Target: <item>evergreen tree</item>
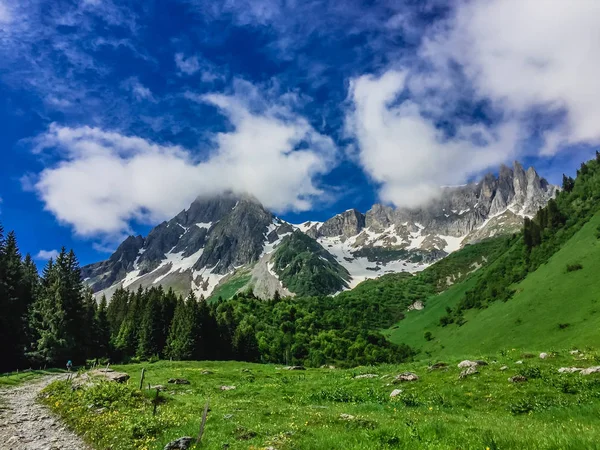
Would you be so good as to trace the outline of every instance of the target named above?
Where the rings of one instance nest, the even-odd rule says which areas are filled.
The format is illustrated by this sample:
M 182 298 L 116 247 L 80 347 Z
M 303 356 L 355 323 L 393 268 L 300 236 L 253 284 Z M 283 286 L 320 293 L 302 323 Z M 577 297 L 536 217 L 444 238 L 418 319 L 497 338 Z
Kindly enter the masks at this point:
M 574 179 L 563 174 L 562 185 L 562 187 L 563 191 L 567 192 L 567 193 L 572 191 L 574 187 L 575 182 Z
M 160 298 L 160 307 L 161 311 L 159 317 L 160 334 L 158 340 L 158 347 L 162 352 L 166 347 L 172 321 L 173 321 L 175 309 L 177 304 L 178 298 L 174 291 L 170 288 L 166 294 L 164 292 L 161 286 L 159 286 L 158 291 L 156 295 Z
M 130 303 L 130 292 L 120 286 L 112 295 L 110 303 L 107 308 L 107 316 L 110 326 L 111 335 L 117 335 L 126 316 Z
M 36 341 L 31 355 L 34 360 L 46 363 L 53 363 L 66 356 L 68 343 L 64 325 L 66 314 L 63 308 L 60 285 L 59 270 L 52 259 L 50 259 L 43 271 L 41 287 L 39 296 L 33 306 L 32 317 L 32 328 L 36 330 Z
M 110 336 L 111 338 L 110 324 L 108 318 L 106 297 L 103 295 L 97 309 L 95 318 L 96 330 L 96 343 L 97 357 L 106 357 L 110 355 Z
M 55 364 L 61 364 L 68 360 L 72 360 L 76 363 L 82 363 L 88 351 L 89 342 L 86 341 L 86 320 L 83 299 L 81 275 L 78 262 L 72 250 L 68 253 L 63 247 L 55 262 L 50 260 L 44 271 L 40 294 L 33 308 L 33 324 L 38 334 L 38 338 L 33 352 L 34 356 L 48 363 Z
M 125 315 L 120 325 L 118 333 L 114 339 L 114 347 L 118 350 L 120 359 L 126 359 L 134 356 L 138 345 L 139 337 L 139 321 L 142 311 L 142 306 L 144 299 L 144 294 L 141 285 L 135 294 L 130 292 L 128 300 Z
M 139 327 L 138 342 L 136 356 L 143 359 L 149 358 L 155 355 L 159 355 L 163 349 L 160 345 L 163 339 L 163 334 L 162 319 L 160 316 L 162 312 L 161 298 L 162 290 L 153 288 L 146 291 L 145 300 L 141 309 L 142 313 Z
M 0 371 L 9 370 L 23 366 L 26 361 L 24 357 L 29 338 L 28 327 L 28 311 L 33 300 L 33 283 L 24 264 L 21 257 L 14 232 L 9 232 L 5 240 L 0 226 L 0 340 L 3 350 L 0 360 Z
M 99 338 L 96 320 L 97 310 L 97 304 L 92 292 L 91 289 L 86 289 L 84 294 L 83 303 L 84 320 L 82 324 L 84 328 L 84 338 L 87 344 L 85 357 L 89 359 L 98 357 Z
M 245 361 L 256 362 L 260 361 L 260 354 L 256 334 L 254 328 L 248 319 L 244 319 L 235 330 L 232 343 L 234 347 L 236 359 Z
M 196 352 L 196 339 L 199 329 L 199 318 L 198 303 L 195 295 L 191 292 L 185 301 L 181 297 L 177 302 L 174 315 L 169 334 L 166 353 L 167 356 L 176 360 L 189 360 L 193 358 Z

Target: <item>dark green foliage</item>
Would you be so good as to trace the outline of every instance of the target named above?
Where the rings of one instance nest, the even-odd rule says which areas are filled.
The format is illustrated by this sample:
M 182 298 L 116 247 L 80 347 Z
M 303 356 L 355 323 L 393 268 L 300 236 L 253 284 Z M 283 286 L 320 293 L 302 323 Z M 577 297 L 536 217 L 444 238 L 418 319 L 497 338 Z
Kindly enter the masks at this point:
M 199 346 L 198 338 L 201 325 L 200 323 L 199 308 L 196 297 L 191 293 L 186 300 L 180 298 L 177 302 L 167 342 L 166 356 L 178 360 L 188 360 L 193 359 L 196 354 L 196 350 Z
M 563 173 L 562 186 L 563 191 L 567 192 L 571 192 L 573 189 L 575 181 L 572 177 L 569 177 L 564 174 Z
M 583 266 L 579 263 L 575 263 L 571 264 L 567 264 L 566 269 L 567 272 L 572 272 L 580 270 L 584 269 L 583 268 Z
M 28 345 L 29 333 L 28 320 L 28 312 L 35 295 L 38 281 L 37 272 L 31 258 L 27 255 L 26 260 L 22 262 L 14 233 L 10 231 L 5 240 L 2 227 L 0 225 L 0 344 L 2 348 L 2 358 L 0 358 L 0 372 L 19 367 L 25 362 L 24 354 Z
M 433 340 L 433 337 L 431 332 L 430 331 L 426 331 L 424 334 L 424 338 L 426 341 L 430 341 Z
M 273 258 L 274 270 L 278 275 L 284 286 L 301 296 L 320 295 L 332 294 L 341 290 L 345 287 L 350 276 L 346 269 L 337 262 L 318 242 L 298 230 L 283 240 L 276 250 Z
M 32 323 L 36 333 L 36 341 L 32 354 L 34 358 L 49 364 L 57 364 L 72 360 L 75 364 L 83 362 L 88 353 L 90 326 L 84 305 L 83 290 L 78 262 L 72 251 L 67 253 L 64 247 L 54 263 L 51 259 L 44 270 L 39 296 L 33 305 Z

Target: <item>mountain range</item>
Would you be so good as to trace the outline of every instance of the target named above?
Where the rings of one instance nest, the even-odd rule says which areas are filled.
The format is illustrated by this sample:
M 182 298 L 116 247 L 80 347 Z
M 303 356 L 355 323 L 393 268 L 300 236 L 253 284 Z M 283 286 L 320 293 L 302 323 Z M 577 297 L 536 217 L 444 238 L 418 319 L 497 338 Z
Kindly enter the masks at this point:
M 198 296 L 232 296 L 236 291 L 251 289 L 257 297 L 270 298 L 278 291 L 282 295 L 327 295 L 348 289 L 367 279 L 394 272 L 417 272 L 464 246 L 496 235 L 516 232 L 522 225 L 524 218 L 532 216 L 556 194 L 558 188 L 539 176 L 533 167 L 526 170 L 516 161 L 512 168 L 502 165 L 497 175 L 488 174 L 479 181 L 460 186 L 441 187 L 439 197 L 418 209 L 396 208 L 376 203 L 366 214 L 352 208 L 323 222 L 288 223 L 264 208 L 257 199 L 245 194 L 227 193 L 211 197 L 199 196 L 189 207 L 170 220 L 159 224 L 146 236 L 129 236 L 107 260 L 85 266 L 81 270 L 86 283 L 99 295 L 105 294 L 109 298 L 117 288 L 137 289 L 141 286 L 161 285 L 186 295 L 191 290 Z

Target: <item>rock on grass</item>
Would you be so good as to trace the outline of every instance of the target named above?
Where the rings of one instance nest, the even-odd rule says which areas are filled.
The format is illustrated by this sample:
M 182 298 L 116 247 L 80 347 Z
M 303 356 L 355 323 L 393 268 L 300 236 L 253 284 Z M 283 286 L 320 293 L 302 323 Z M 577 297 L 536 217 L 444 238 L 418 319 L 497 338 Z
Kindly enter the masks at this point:
M 164 450 L 186 450 L 191 446 L 193 439 L 192 437 L 182 437 L 169 443 L 164 447 Z
M 419 379 L 418 375 L 412 372 L 405 372 L 398 375 L 394 378 L 393 383 L 406 382 L 418 381 Z

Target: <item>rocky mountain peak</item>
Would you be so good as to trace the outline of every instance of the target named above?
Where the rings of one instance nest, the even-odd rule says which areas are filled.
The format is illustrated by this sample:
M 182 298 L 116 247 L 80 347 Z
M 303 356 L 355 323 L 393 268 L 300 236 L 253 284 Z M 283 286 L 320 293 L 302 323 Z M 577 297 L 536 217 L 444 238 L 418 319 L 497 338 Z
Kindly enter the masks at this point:
M 365 215 L 355 209 L 350 209 L 335 216 L 323 223 L 323 224 L 318 231 L 318 236 L 324 236 L 331 237 L 340 235 L 346 237 L 354 236 L 360 232 L 365 226 Z

